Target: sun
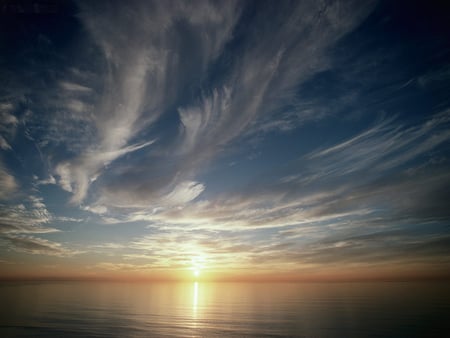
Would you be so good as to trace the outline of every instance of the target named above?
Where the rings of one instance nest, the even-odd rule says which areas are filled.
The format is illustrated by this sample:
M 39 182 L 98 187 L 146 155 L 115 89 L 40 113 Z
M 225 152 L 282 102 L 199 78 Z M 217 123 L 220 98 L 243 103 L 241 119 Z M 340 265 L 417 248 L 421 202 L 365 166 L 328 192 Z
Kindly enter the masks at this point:
M 192 264 L 190 268 L 191 271 L 192 269 L 193 274 L 196 279 L 200 277 L 201 271 L 204 267 L 205 258 L 201 255 L 199 255 L 197 256 L 192 258 Z

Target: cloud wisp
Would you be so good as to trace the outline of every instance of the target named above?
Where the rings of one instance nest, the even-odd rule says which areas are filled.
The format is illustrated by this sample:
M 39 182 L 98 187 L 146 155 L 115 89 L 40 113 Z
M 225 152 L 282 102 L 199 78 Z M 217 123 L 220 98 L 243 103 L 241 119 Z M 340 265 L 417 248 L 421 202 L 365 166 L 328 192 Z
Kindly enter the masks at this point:
M 45 239 L 36 237 L 36 234 L 49 234 L 61 231 L 59 229 L 46 225 L 56 219 L 47 209 L 42 199 L 35 196 L 30 196 L 24 204 L 14 205 L 0 205 L 0 240 L 6 243 L 7 246 L 16 251 L 31 254 L 58 256 L 71 256 L 80 252 L 66 248 L 62 244 Z M 74 219 L 66 219 L 70 222 Z M 65 221 L 62 217 L 58 219 Z
M 135 264 L 136 270 L 149 259 L 159 268 L 187 268 L 191 265 L 190 258 L 200 256 L 205 260 L 225 268 L 248 267 L 267 269 L 283 269 L 290 272 L 339 266 L 358 267 L 385 267 L 390 264 L 431 265 L 444 254 L 448 237 L 442 223 L 450 217 L 446 205 L 450 176 L 433 158 L 417 156 L 424 152 L 438 148 L 449 141 L 446 135 L 447 112 L 437 114 L 420 124 L 405 127 L 392 120 L 382 120 L 369 129 L 325 149 L 316 150 L 295 161 L 288 169 L 301 171 L 287 176 L 283 165 L 276 180 L 254 182 L 244 190 L 217 196 L 213 199 L 187 200 L 179 204 L 161 204 L 161 208 L 130 210 L 126 216 L 103 209 L 102 216 L 105 223 L 149 222 L 151 229 L 166 229 L 167 232 L 158 233 L 139 239 L 127 246 L 137 253 L 127 256 L 127 264 Z M 376 174 L 358 175 L 369 170 Z M 376 159 L 361 154 L 373 154 Z M 408 156 L 408 152 L 413 152 L 415 156 Z M 402 169 L 393 172 L 393 167 Z
M 195 10 L 194 4 L 156 4 L 147 8 L 135 3 L 130 7 L 128 17 L 107 8 L 99 14 L 99 8 L 84 7 L 83 21 L 104 53 L 109 71 L 108 89 L 100 101 L 95 117 L 99 138 L 98 149 L 122 149 L 131 138 L 142 134 L 160 120 L 168 119 L 179 124 L 173 142 L 166 142 L 167 135 L 159 137 L 160 141 L 145 152 L 149 155 L 139 158 L 138 166 L 147 167 L 144 173 L 137 168 L 124 166 L 110 171 L 101 185 L 101 203 L 127 207 L 142 203 L 151 203 L 184 187 L 189 182 L 198 182 L 196 178 L 223 150 L 234 142 L 264 129 L 260 124 L 294 99 L 296 86 L 326 67 L 327 49 L 358 24 L 370 11 L 371 5 L 363 6 L 353 3 L 340 6 L 324 6 L 310 2 L 299 3 L 292 8 L 288 6 L 272 11 L 270 6 L 254 18 L 255 29 L 242 29 L 238 23 L 243 11 L 234 1 L 221 4 L 203 3 L 201 14 Z M 60 166 L 61 185 L 67 188 L 67 181 L 72 181 L 74 188 L 73 202 L 81 202 L 86 196 L 87 188 L 101 165 L 90 165 L 92 160 L 85 161 L 79 157 Z M 218 77 L 213 81 L 208 78 L 208 67 L 224 64 L 223 52 L 230 40 L 242 33 L 248 47 L 233 56 L 229 75 Z M 121 34 L 113 34 L 111 25 L 103 24 L 110 16 L 126 22 L 133 16 L 133 22 L 124 26 L 129 27 Z M 268 30 L 266 18 L 276 12 L 277 28 Z M 189 82 L 195 100 L 186 102 L 184 91 Z M 185 49 L 179 38 L 189 41 L 197 48 Z M 310 20 L 303 20 L 299 14 L 307 10 L 312 14 Z M 173 160 L 166 164 L 154 162 L 169 162 L 164 159 L 170 153 Z M 267 30 L 262 40 L 261 29 Z M 310 44 L 312 48 L 304 49 L 304 44 Z M 189 59 L 189 67 L 185 67 L 185 60 Z M 97 158 L 98 150 L 92 153 Z M 178 116 L 172 114 L 175 108 Z M 164 171 L 162 178 L 159 170 Z
M 127 13 L 121 11 L 118 3 L 112 6 L 103 4 L 82 4 L 80 16 L 83 24 L 91 35 L 92 43 L 99 48 L 100 54 L 99 58 L 104 61 L 103 87 L 92 109 L 91 123 L 95 131 L 95 143 L 91 144 L 76 157 L 58 164 L 54 171 L 59 177 L 58 183 L 65 189 L 73 192 L 72 203 L 80 203 L 85 199 L 90 185 L 110 163 L 125 155 L 150 145 L 154 140 L 146 140 L 136 143 L 129 143 L 151 128 L 153 124 L 176 103 L 182 89 L 197 72 L 203 72 L 217 55 L 228 38 L 235 19 L 235 5 L 232 1 L 222 5 L 205 3 L 206 7 L 204 11 L 197 11 L 195 4 L 169 3 L 144 3 L 135 1 L 130 3 Z M 61 86 L 66 92 L 90 94 L 90 87 L 62 80 Z M 182 41 L 177 40 L 177 36 L 186 30 L 186 38 L 197 44 L 198 51 L 189 52 L 185 50 Z M 82 111 L 85 103 L 73 100 L 69 102 L 72 108 Z M 190 58 L 192 62 L 191 70 L 185 67 L 185 58 Z M 198 32 L 204 32 L 203 36 L 198 36 Z

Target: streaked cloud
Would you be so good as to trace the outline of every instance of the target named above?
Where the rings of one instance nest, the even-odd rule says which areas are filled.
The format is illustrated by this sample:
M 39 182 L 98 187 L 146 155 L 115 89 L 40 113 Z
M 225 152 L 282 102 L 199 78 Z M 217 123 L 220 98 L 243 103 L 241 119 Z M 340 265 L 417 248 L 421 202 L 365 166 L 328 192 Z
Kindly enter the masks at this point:
M 46 208 L 41 199 L 31 195 L 26 202 L 26 204 L 12 205 L 3 204 L 1 207 L 0 216 L 0 234 L 19 233 L 49 233 L 58 231 L 57 229 L 44 226 L 51 221 L 52 217 Z
M 442 202 L 446 200 L 444 191 L 450 182 L 448 174 L 427 160 L 404 167 L 413 159 L 417 159 L 423 152 L 430 151 L 448 141 L 449 136 L 445 125 L 448 121 L 447 113 L 440 113 L 422 124 L 405 128 L 392 121 L 381 121 L 375 126 L 345 141 L 323 150 L 315 151 L 306 155 L 292 166 L 291 171 L 301 170 L 280 178 L 278 182 L 262 180 L 256 180 L 246 187 L 247 191 L 235 192 L 231 195 L 218 196 L 211 200 L 202 199 L 188 204 L 192 198 L 185 199 L 181 206 L 146 209 L 129 213 L 122 221 L 144 220 L 174 224 L 187 224 L 198 227 L 213 227 L 234 226 L 238 228 L 245 227 L 276 227 L 315 222 L 353 216 L 364 217 L 377 212 L 381 209 L 389 215 L 403 215 L 409 218 L 413 212 L 418 216 L 420 212 L 435 207 L 429 216 L 435 216 L 436 220 L 446 216 L 446 209 Z M 361 171 L 372 172 L 370 176 L 356 174 Z M 402 168 L 394 174 L 389 172 L 394 167 Z
M 64 217 L 54 217 L 48 210 L 41 197 L 30 196 L 24 200 L 24 204 L 14 205 L 0 204 L 0 242 L 6 243 L 6 246 L 16 251 L 31 254 L 55 256 L 71 256 L 80 252 L 76 250 L 72 250 L 65 247 L 60 243 L 37 237 L 36 234 L 42 235 L 60 232 L 60 230 L 54 227 L 47 225 L 53 221 L 64 222 L 79 222 L 79 219 Z
M 81 92 L 90 92 L 93 90 L 90 88 L 76 83 L 63 81 L 61 83 L 60 81 L 60 86 L 64 89 L 68 91 Z
M 9 235 L 4 237 L 3 237 L 13 249 L 17 251 L 35 255 L 41 255 L 58 256 L 62 257 L 71 256 L 79 252 L 71 250 L 65 248 L 59 243 L 54 242 L 36 237 L 27 235 Z

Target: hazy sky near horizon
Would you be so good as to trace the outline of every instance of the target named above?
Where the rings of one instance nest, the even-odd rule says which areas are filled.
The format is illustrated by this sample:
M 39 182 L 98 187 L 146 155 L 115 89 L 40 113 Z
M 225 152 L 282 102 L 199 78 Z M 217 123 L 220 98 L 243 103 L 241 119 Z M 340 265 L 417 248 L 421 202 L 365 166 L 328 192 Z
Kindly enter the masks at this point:
M 115 273 L 148 275 L 199 268 L 205 271 L 237 273 L 262 272 L 271 274 L 361 271 L 444 271 L 450 267 L 450 36 L 449 6 L 435 1 L 226 1 L 21 1 L 3 6 L 0 19 L 0 270 L 5 275 L 52 275 L 75 273 L 100 276 Z

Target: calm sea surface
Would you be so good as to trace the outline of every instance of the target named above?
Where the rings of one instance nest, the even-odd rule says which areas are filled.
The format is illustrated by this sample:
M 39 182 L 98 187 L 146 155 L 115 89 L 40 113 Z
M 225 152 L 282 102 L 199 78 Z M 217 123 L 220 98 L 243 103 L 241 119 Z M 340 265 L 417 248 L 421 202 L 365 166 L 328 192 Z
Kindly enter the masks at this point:
M 78 282 L 47 282 L 43 283 L 0 283 L 0 337 L 32 336 L 83 337 L 253 337 L 287 336 L 312 337 L 450 337 L 450 287 L 445 283 L 369 283 L 293 284 L 209 283 L 166 284 Z

